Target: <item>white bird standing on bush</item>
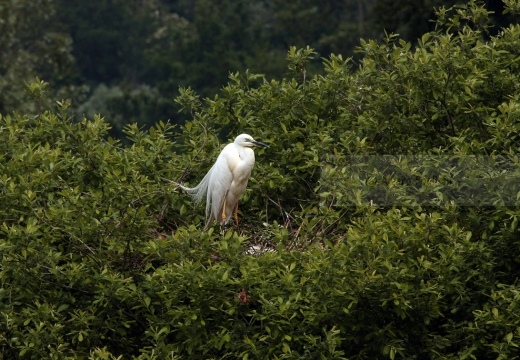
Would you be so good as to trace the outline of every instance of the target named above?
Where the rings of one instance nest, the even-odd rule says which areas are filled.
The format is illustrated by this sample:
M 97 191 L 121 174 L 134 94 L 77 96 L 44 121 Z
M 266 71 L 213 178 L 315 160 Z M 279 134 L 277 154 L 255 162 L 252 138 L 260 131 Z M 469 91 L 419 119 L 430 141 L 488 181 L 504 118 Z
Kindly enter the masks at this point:
M 238 225 L 238 200 L 245 190 L 252 170 L 255 162 L 255 157 L 254 152 L 251 147 L 255 146 L 270 147 L 266 144 L 255 140 L 249 135 L 245 134 L 241 134 L 235 138 L 234 142 L 226 145 L 218 157 L 215 163 L 202 180 L 195 188 L 189 188 L 179 184 L 179 186 L 190 194 L 194 200 L 199 204 L 206 195 L 206 223 L 204 230 L 208 229 L 211 225 L 213 220 L 217 220 L 223 228 L 229 221 L 234 210 L 235 219 Z

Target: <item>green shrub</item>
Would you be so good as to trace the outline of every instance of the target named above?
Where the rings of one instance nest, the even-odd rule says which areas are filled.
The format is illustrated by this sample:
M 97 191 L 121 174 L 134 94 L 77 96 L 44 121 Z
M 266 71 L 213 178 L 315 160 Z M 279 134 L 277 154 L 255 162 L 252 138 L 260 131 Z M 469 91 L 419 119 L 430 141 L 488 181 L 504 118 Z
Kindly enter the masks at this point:
M 355 70 L 338 54 L 324 60 L 326 75 L 309 78 L 304 69 L 313 49 L 291 49 L 287 55 L 292 78 L 272 82 L 253 74 L 233 74 L 219 96 L 203 100 L 190 89 L 182 89 L 177 100 L 191 118 L 179 131 L 162 122 L 146 132 L 131 124 L 124 128 L 130 142 L 127 146 L 106 136 L 110 126 L 99 116 L 77 122 L 69 118 L 69 101 L 56 102 L 57 109 L 45 109 L 45 82 L 29 83 L 27 91 L 42 111 L 35 115 L 12 114 L 0 116 L 0 255 L 1 355 L 12 359 L 152 359 L 271 358 L 275 359 L 516 358 L 520 335 L 518 221 L 520 213 L 517 203 L 518 69 L 520 26 L 512 26 L 485 40 L 487 11 L 473 2 L 451 10 L 439 9 L 438 31 L 424 35 L 416 49 L 390 35 L 385 43 L 361 42 L 365 55 L 361 68 Z M 240 208 L 241 227 L 222 234 L 215 228 L 202 233 L 203 211 L 176 189 L 172 181 L 198 182 L 211 165 L 221 146 L 219 138 L 230 138 L 244 131 L 272 146 L 257 152 L 257 163 Z

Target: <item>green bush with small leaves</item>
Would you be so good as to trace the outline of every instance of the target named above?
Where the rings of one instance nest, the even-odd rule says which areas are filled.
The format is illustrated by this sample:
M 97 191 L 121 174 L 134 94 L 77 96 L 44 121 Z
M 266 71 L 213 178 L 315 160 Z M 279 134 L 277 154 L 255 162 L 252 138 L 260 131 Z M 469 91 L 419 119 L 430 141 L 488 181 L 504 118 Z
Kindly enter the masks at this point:
M 202 99 L 189 88 L 181 88 L 176 100 L 191 119 L 178 129 L 163 121 L 145 132 L 132 124 L 124 128 L 128 141 L 124 144 L 108 136 L 109 126 L 99 115 L 78 121 L 70 116 L 70 102 L 62 99 L 49 108 L 45 82 L 38 80 L 26 87 L 37 114 L 1 114 L 0 119 L 0 355 L 7 359 L 420 359 L 517 359 L 520 336 L 520 249 L 518 200 L 520 111 L 520 25 L 512 25 L 489 37 L 489 13 L 476 1 L 455 8 L 438 10 L 437 30 L 423 35 L 416 48 L 390 34 L 384 43 L 361 41 L 362 62 L 358 69 L 338 54 L 323 60 L 324 74 L 310 77 L 305 70 L 314 50 L 291 48 L 287 56 L 289 75 L 280 81 L 249 73 L 231 75 L 229 83 L 213 98 Z M 203 233 L 204 211 L 176 186 L 176 181 L 195 186 L 208 170 L 225 142 L 244 132 L 272 146 L 257 151 L 257 163 L 239 208 L 240 224 L 221 232 L 218 224 Z M 507 0 L 506 10 L 518 15 L 519 3 Z

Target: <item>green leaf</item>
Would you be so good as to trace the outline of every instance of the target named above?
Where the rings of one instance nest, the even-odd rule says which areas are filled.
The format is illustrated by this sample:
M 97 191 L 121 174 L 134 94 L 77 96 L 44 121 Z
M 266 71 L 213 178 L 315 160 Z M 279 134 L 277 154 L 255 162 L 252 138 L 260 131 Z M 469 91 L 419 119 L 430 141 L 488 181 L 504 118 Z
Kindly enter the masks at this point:
M 497 318 L 499 315 L 498 309 L 497 308 L 493 308 L 492 310 L 493 316 Z
M 222 276 L 222 280 L 225 281 L 228 279 L 230 271 L 230 269 L 227 269 Z

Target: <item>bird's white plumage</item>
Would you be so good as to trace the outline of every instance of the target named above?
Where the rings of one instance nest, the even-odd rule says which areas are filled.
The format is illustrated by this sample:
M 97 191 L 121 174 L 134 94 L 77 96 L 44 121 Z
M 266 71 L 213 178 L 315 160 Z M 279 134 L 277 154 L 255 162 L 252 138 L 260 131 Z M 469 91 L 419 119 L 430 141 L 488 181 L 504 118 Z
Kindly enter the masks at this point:
M 250 136 L 246 134 L 241 134 L 231 143 L 224 148 L 218 157 L 215 163 L 200 183 L 194 188 L 189 188 L 181 185 L 197 202 L 201 202 L 206 195 L 206 229 L 212 224 L 213 220 L 217 220 L 222 226 L 228 222 L 237 204 L 240 197 L 246 189 L 249 178 L 255 162 L 255 156 L 251 146 L 262 146 L 267 147 L 267 145 L 256 141 Z

